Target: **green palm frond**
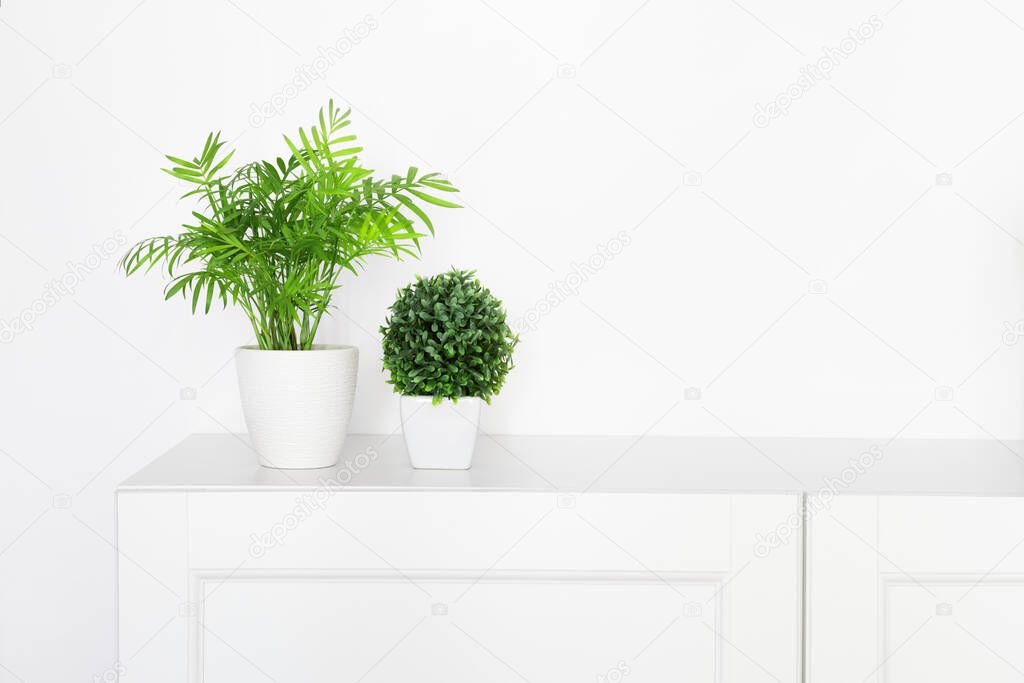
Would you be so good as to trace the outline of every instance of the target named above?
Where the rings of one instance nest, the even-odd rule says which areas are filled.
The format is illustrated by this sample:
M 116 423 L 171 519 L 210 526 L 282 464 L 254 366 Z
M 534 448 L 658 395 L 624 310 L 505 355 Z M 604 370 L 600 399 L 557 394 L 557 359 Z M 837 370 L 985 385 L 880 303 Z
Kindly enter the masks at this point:
M 199 197 L 199 205 L 180 234 L 146 239 L 133 246 L 119 263 L 127 275 L 163 266 L 171 279 L 164 292 L 167 300 L 179 296 L 190 302 L 193 312 L 209 312 L 214 305 L 237 305 L 247 314 L 261 349 L 311 349 L 318 325 L 328 309 L 342 271 L 355 273 L 369 256 L 418 257 L 421 239 L 435 230 L 422 204 L 455 209 L 459 206 L 432 193 L 458 191 L 436 173 L 422 174 L 414 167 L 385 181 L 373 178 L 373 171 L 360 166 L 355 135 L 341 133 L 350 123 L 350 111 L 337 109 L 332 99 L 309 130 L 300 128 L 295 138 L 284 137 L 290 156 L 246 164 L 232 171 L 224 171 L 233 156 L 218 132 L 209 134 L 199 155 L 190 159 L 167 155 L 171 166 L 162 170 L 191 187 L 182 197 Z M 416 229 L 417 220 L 426 230 Z

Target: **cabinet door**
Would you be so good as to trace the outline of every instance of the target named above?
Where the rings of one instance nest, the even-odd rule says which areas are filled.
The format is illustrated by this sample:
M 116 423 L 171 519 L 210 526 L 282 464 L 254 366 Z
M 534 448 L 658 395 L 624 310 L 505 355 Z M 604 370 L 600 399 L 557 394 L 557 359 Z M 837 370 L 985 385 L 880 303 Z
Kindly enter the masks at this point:
M 187 542 L 146 556 L 142 548 L 122 547 L 126 555 L 150 557 L 167 567 L 151 571 L 185 593 L 183 614 L 142 649 L 128 668 L 147 672 L 147 680 L 228 683 L 244 680 L 311 683 L 345 680 L 373 683 L 413 679 L 424 682 L 547 681 L 750 683 L 799 680 L 799 538 L 764 552 L 758 545 L 764 531 L 797 515 L 798 496 L 387 492 L 342 492 L 319 501 L 295 492 L 189 494 L 185 508 L 135 499 L 129 507 L 153 525 L 155 516 L 178 515 L 177 524 L 165 521 L 158 526 L 185 529 Z M 169 601 L 147 584 L 145 572 L 128 571 L 122 591 L 122 643 L 133 650 L 168 619 Z M 137 524 L 124 520 L 127 541 L 146 544 Z
M 1020 682 L 1024 676 L 1024 533 L 1024 499 L 921 496 L 839 496 L 825 509 L 812 514 L 809 526 L 809 680 L 822 683 L 898 683 L 984 681 L 988 683 Z

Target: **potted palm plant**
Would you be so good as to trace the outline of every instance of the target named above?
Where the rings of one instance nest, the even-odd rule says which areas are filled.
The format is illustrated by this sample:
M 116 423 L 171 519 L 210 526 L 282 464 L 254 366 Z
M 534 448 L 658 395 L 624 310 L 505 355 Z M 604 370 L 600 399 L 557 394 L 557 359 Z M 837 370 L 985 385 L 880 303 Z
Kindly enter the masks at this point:
M 383 336 L 383 364 L 389 375 L 388 381 L 400 395 L 400 408 L 404 437 L 413 467 L 427 469 L 466 469 L 470 468 L 482 404 L 498 393 L 513 365 L 512 354 L 519 340 L 508 327 L 502 303 L 483 287 L 472 271 L 453 270 L 430 278 L 421 278 L 400 290 L 380 331 Z
M 252 441 L 264 466 L 283 468 L 327 467 L 336 464 L 344 441 L 355 391 L 358 348 L 313 343 L 343 271 L 355 274 L 368 256 L 417 256 L 424 231 L 418 231 L 414 218 L 433 235 L 433 226 L 421 204 L 458 208 L 430 191 L 457 192 L 455 187 L 435 173 L 421 174 L 416 168 L 382 181 L 360 164 L 354 136 L 342 130 L 350 124 L 349 111 L 339 111 L 331 101 L 310 130 L 299 128 L 297 139 L 283 137 L 290 153 L 283 158 L 249 163 L 231 172 L 224 171 L 234 152 L 226 152 L 219 133 L 209 135 L 200 154 L 190 160 L 169 155 L 169 175 L 192 186 L 184 197 L 198 197 L 199 205 L 180 234 L 146 239 L 133 247 L 120 262 L 127 275 L 161 266 L 171 278 L 165 290 L 165 300 L 179 295 L 191 301 L 192 311 L 209 312 L 214 302 L 240 307 L 251 324 L 257 343 L 237 349 L 236 360 L 242 406 Z

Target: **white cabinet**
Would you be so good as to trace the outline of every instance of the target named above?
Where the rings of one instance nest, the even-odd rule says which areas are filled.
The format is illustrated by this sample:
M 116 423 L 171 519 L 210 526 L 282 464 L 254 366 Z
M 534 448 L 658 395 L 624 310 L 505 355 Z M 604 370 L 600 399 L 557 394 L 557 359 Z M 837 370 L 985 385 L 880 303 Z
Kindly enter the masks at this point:
M 812 517 L 809 536 L 810 680 L 838 683 L 872 681 L 891 683 L 982 681 L 996 683 L 1024 681 L 1024 499 L 932 496 L 851 496 L 835 500 L 830 509 Z
M 894 442 L 881 451 L 877 464 L 853 476 L 845 469 L 844 494 L 832 499 L 812 489 L 807 537 L 807 681 L 834 683 L 960 683 L 965 680 L 998 683 L 1024 680 L 1024 467 L 1019 453 L 1024 453 L 1021 442 L 908 440 Z M 833 481 L 844 481 L 833 466 Z
M 580 681 L 695 682 L 800 680 L 800 545 L 791 544 L 761 559 L 754 552 L 765 520 L 784 520 L 798 513 L 799 494 L 701 493 L 666 489 L 659 444 L 641 467 L 617 460 L 629 441 L 482 442 L 470 472 L 412 472 L 397 439 L 377 445 L 371 436 L 351 439 L 353 455 L 374 447 L 373 458 L 344 486 L 338 472 L 279 472 L 259 469 L 251 452 L 232 437 L 194 437 L 126 483 L 119 489 L 120 653 L 126 680 L 225 683 L 247 680 L 306 683 L 341 680 L 375 682 Z
M 983 442 L 899 442 L 854 477 L 847 477 L 846 464 L 872 444 L 847 440 L 782 440 L 542 437 L 481 438 L 472 470 L 461 472 L 415 471 L 408 467 L 400 437 L 349 437 L 347 458 L 335 469 L 285 472 L 261 468 L 243 439 L 229 435 L 199 435 L 188 439 L 118 488 L 119 654 L 124 680 L 223 683 L 260 680 L 303 683 L 327 681 L 474 683 L 478 681 L 727 682 L 899 683 L 1021 680 L 1024 662 L 1024 466 L 1000 445 Z

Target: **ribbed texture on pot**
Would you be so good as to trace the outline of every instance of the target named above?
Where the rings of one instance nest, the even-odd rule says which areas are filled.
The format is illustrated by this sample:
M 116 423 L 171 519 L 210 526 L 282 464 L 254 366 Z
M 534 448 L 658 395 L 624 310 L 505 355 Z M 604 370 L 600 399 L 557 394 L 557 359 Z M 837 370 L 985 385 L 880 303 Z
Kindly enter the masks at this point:
M 235 353 L 242 407 L 251 440 L 263 466 L 284 469 L 297 469 L 330 467 L 337 463 L 341 453 L 351 415 L 357 380 L 358 348 L 351 346 L 316 345 L 310 351 L 272 351 L 242 346 Z

